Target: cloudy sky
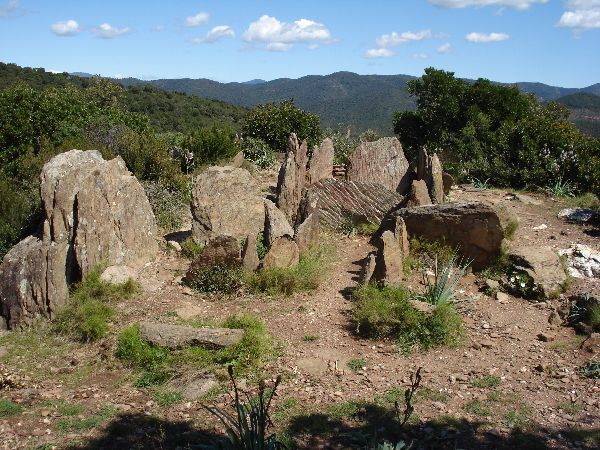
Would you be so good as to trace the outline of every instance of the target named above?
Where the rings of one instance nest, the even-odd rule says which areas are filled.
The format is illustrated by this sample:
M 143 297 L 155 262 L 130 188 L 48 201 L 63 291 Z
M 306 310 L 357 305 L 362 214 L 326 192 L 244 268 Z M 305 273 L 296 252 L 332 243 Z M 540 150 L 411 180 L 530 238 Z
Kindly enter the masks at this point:
M 79 71 L 110 76 L 131 76 L 143 78 L 209 78 L 221 81 L 243 81 L 256 78 L 269 79 L 329 73 L 344 70 L 365 74 L 400 74 L 421 75 L 424 68 L 431 66 L 456 72 L 457 76 L 473 78 L 482 77 L 504 82 L 537 81 L 560 86 L 581 87 L 600 82 L 600 0 L 203 0 L 101 0 L 0 0 L 0 61 L 60 71 Z

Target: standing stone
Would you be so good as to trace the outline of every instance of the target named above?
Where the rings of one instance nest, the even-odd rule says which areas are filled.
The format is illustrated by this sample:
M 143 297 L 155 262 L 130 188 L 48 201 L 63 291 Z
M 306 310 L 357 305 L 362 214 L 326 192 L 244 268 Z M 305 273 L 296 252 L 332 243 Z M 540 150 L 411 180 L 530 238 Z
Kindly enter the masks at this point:
M 455 183 L 454 178 L 449 173 L 445 172 L 444 171 L 442 177 L 443 183 L 443 187 L 444 195 L 449 195 L 451 188 Z
M 308 185 L 313 184 L 325 178 L 332 178 L 333 176 L 334 147 L 333 142 L 330 138 L 326 138 L 322 143 L 314 148 L 310 162 L 308 173 Z
M 430 171 L 430 159 L 426 148 L 422 147 L 419 150 L 417 157 L 417 179 L 426 181 L 429 175 Z
M 289 238 L 284 236 L 275 240 L 264 259 L 263 264 L 263 268 L 288 268 L 296 266 L 299 261 L 299 250 L 297 244 Z
M 277 206 L 286 216 L 290 223 L 295 223 L 296 217 L 302 194 L 303 180 L 298 172 L 298 166 L 297 155 L 299 151 L 298 141 L 296 135 L 292 133 L 288 141 L 288 147 L 285 159 L 280 169 L 278 178 L 277 191 Z
M 394 235 L 396 238 L 404 256 L 408 256 L 409 252 L 409 246 L 408 235 L 405 222 L 400 216 L 396 216 L 396 222 L 395 226 Z
M 306 184 L 307 175 L 308 157 L 308 148 L 307 141 L 303 140 L 298 148 L 296 159 L 296 165 L 298 177 L 297 176 L 299 186 L 300 196 Z
M 319 211 L 314 211 L 308 215 L 308 217 L 299 225 L 295 235 L 295 241 L 298 246 L 299 251 L 301 255 L 306 253 L 311 248 L 318 245 L 320 237 Z
M 402 250 L 394 234 L 390 231 L 386 230 L 381 237 L 377 254 L 376 265 L 377 277 L 387 286 L 394 286 L 400 284 L 403 278 L 403 257 Z
M 414 207 L 430 205 L 432 204 L 427 188 L 427 186 L 424 180 L 412 180 L 411 187 L 404 206 L 407 207 Z
M 294 231 L 283 212 L 275 206 L 275 204 L 269 200 L 265 199 L 264 201 L 265 209 L 265 230 L 267 245 L 270 246 L 278 237 L 285 236 L 294 237 Z
M 443 170 L 437 154 L 434 154 L 431 158 L 431 173 L 429 178 L 431 184 L 428 184 L 429 192 L 431 200 L 435 204 L 442 204 L 444 200 Z
M 247 170 L 239 168 L 214 166 L 209 168 L 196 177 L 192 193 L 191 209 L 193 217 L 192 236 L 195 241 L 201 244 L 205 244 L 213 238 L 222 235 L 228 235 L 238 239 L 243 239 L 249 234 L 257 234 L 264 229 L 265 211 L 260 186 Z
M 240 248 L 239 241 L 235 238 L 231 236 L 217 236 L 210 241 L 203 249 L 201 253 L 193 260 L 184 278 L 186 282 L 193 282 L 198 272 L 215 267 L 232 268 L 237 268 L 241 266 Z
M 352 181 L 378 183 L 390 190 L 402 194 L 408 191 L 410 183 L 410 179 L 409 164 L 405 156 L 401 145 L 397 138 L 393 137 L 386 137 L 373 142 L 362 142 L 350 156 L 350 168 L 348 171 L 348 180 Z
M 242 250 L 242 264 L 243 268 L 249 271 L 255 271 L 258 267 L 260 263 L 257 250 L 257 244 L 256 235 L 249 234 L 244 242 L 244 246 Z
M 360 275 L 359 284 L 364 285 L 368 285 L 374 274 L 376 267 L 376 258 L 377 252 L 370 252 L 365 259 L 363 263 L 362 270 Z

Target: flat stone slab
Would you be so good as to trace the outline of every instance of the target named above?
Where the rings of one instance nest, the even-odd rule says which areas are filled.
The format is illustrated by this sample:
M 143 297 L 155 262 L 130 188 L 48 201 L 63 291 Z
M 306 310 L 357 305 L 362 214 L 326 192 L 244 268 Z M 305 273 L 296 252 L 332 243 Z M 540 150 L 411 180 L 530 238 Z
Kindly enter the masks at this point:
M 157 346 L 165 347 L 171 349 L 176 349 L 192 345 L 219 348 L 228 347 L 239 343 L 243 336 L 244 330 L 239 329 L 219 328 L 196 328 L 188 326 L 174 325 L 149 322 L 140 322 L 140 336 L 147 342 Z

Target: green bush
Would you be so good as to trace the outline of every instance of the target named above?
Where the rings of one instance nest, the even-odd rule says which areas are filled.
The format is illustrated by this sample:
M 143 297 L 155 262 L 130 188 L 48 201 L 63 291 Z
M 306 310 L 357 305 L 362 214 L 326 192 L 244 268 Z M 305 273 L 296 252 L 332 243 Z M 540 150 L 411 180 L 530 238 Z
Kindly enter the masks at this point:
M 199 244 L 194 241 L 192 237 L 188 237 L 181 243 L 182 251 L 181 250 L 182 255 L 188 258 L 193 259 L 201 253 L 204 247 L 203 245 Z
M 266 142 L 258 138 L 248 137 L 243 139 L 242 144 L 244 158 L 259 167 L 265 169 L 273 167 L 277 162 L 275 152 Z
M 186 277 L 186 283 L 192 288 L 200 292 L 211 293 L 232 294 L 238 291 L 242 286 L 242 269 L 235 267 L 227 267 L 219 265 L 198 268 L 191 270 L 190 274 Z
M 183 218 L 190 199 L 190 192 L 189 188 L 178 189 L 160 182 L 150 181 L 143 181 L 142 185 L 147 196 L 159 226 L 168 232 L 179 230 L 183 224 Z
M 274 150 L 280 152 L 286 151 L 289 135 L 295 132 L 300 142 L 306 139 L 309 150 L 320 143 L 322 135 L 318 116 L 297 108 L 292 101 L 284 101 L 279 104 L 271 103 L 256 106 L 244 117 L 242 128 L 244 138 L 256 138 L 261 140 Z
M 185 138 L 182 143 L 182 147 L 193 154 L 193 164 L 197 168 L 207 165 L 215 164 L 221 161 L 229 160 L 242 150 L 236 138 L 236 133 L 230 128 L 225 128 L 214 125 L 212 127 L 204 128 Z
M 332 140 L 334 147 L 334 164 L 343 165 L 348 168 L 350 164 L 350 156 L 359 144 L 359 140 L 354 137 L 350 136 L 344 131 L 327 129 L 324 135 Z
M 53 325 L 54 330 L 59 333 L 72 336 L 84 342 L 94 341 L 106 335 L 109 329 L 108 323 L 115 313 L 112 303 L 118 300 L 130 298 L 140 291 L 139 285 L 131 279 L 122 284 L 112 284 L 100 280 L 101 267 L 96 267 L 71 289 L 67 303 L 59 310 Z
M 454 297 L 456 289 L 460 280 L 464 275 L 468 268 L 469 264 L 462 264 L 458 259 L 457 254 L 453 254 L 450 258 L 441 268 L 436 258 L 434 265 L 434 278 L 432 281 L 426 272 L 423 272 L 423 280 L 425 287 L 424 293 L 420 296 L 420 300 L 433 305 L 437 305 L 448 302 Z

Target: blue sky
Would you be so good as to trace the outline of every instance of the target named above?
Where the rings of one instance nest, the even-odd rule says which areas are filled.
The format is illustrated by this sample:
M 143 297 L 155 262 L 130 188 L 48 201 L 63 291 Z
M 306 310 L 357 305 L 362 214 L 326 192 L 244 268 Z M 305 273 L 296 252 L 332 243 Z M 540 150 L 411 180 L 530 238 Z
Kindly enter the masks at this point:
M 59 71 L 79 71 L 110 76 L 133 76 L 143 78 L 208 78 L 220 81 L 243 81 L 257 78 L 268 79 L 330 73 L 343 70 L 366 74 L 407 74 L 419 76 L 429 66 L 454 71 L 458 76 L 472 78 L 483 77 L 503 82 L 536 81 L 567 87 L 581 87 L 600 82 L 600 0 L 294 0 L 161 1 L 157 0 L 0 0 L 0 61 Z

